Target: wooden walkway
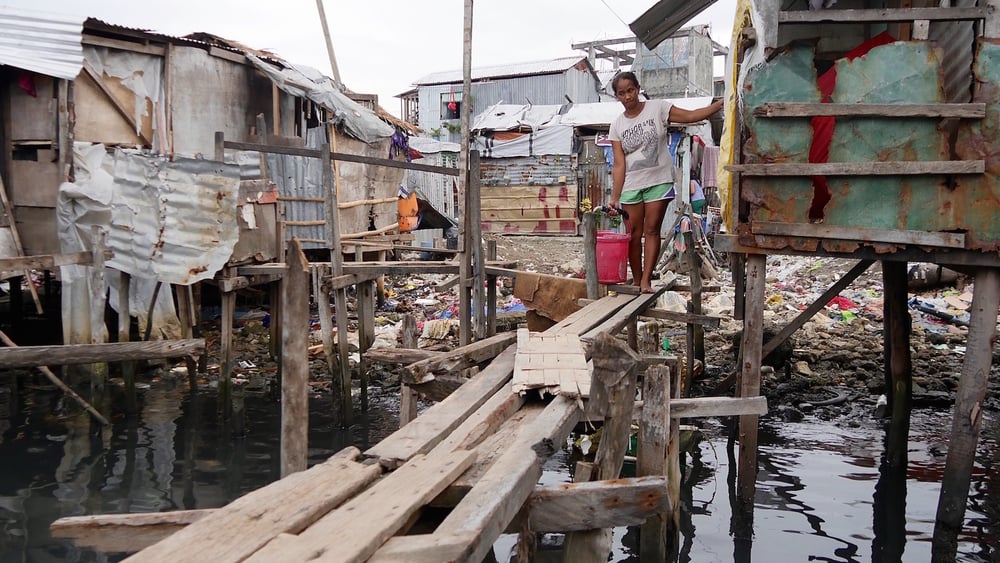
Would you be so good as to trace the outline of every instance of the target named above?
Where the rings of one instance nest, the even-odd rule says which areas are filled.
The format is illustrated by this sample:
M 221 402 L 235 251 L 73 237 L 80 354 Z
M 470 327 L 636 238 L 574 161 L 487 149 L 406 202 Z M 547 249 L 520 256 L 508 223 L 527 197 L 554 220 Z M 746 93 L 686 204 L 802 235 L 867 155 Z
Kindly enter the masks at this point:
M 766 413 L 765 399 L 668 399 L 679 381 L 676 359 L 642 359 L 613 335 L 635 321 L 667 287 L 657 293 L 637 296 L 617 295 L 594 301 L 541 334 L 499 335 L 488 340 L 502 349 L 488 366 L 405 426 L 365 452 L 350 447 L 325 462 L 256 490 L 219 509 L 174 513 L 63 518 L 52 525 L 53 534 L 104 550 L 129 545 L 134 553 L 127 561 L 284 561 L 477 562 L 490 559 L 494 542 L 505 532 L 520 533 L 527 550 L 535 533 L 564 532 L 583 560 L 606 561 L 609 545 L 600 530 L 622 525 L 654 525 L 660 537 L 680 507 L 667 481 L 676 474 L 676 430 L 679 417 Z M 580 466 L 575 483 L 538 486 L 544 462 L 561 448 L 575 426 L 584 419 L 605 417 L 605 430 L 593 468 Z M 638 478 L 618 479 L 633 418 L 642 424 Z M 409 366 L 410 381 L 418 385 L 435 379 L 426 358 Z M 638 372 L 651 364 L 642 403 L 634 402 Z M 432 518 L 428 506 L 449 508 L 444 517 Z M 451 371 L 456 363 L 435 364 Z M 463 357 L 461 347 L 449 357 Z M 531 389 L 545 389 L 544 399 Z

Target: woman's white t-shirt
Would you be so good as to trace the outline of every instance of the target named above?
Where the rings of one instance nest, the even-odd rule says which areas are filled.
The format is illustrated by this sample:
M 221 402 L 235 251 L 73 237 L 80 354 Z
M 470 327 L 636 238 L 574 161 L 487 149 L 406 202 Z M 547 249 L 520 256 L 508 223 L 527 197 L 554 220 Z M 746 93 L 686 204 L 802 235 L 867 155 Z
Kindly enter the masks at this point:
M 634 118 L 626 117 L 624 113 L 615 118 L 610 127 L 608 139 L 620 142 L 625 156 L 625 176 L 623 192 L 638 190 L 673 181 L 672 173 L 673 159 L 669 151 L 668 134 L 669 114 L 672 104 L 664 99 L 645 100 L 643 110 Z

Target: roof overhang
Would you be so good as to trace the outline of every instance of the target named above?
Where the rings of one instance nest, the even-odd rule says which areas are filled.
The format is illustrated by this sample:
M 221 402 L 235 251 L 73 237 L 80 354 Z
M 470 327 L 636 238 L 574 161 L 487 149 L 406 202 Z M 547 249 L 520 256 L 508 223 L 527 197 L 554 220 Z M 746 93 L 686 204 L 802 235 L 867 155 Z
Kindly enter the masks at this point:
M 718 0 L 660 0 L 630 24 L 630 28 L 636 36 L 648 49 L 653 50 L 663 41 L 672 35 L 694 17 L 716 2 Z

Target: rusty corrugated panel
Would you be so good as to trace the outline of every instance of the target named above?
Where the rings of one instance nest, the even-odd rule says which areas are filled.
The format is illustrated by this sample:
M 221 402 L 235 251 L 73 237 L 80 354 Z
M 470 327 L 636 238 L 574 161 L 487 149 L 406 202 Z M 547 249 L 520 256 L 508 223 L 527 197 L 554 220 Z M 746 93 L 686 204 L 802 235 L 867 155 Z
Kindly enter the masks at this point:
M 691 19 L 713 4 L 717 0 L 660 0 L 629 25 L 630 28 L 639 40 L 650 49 L 654 49 L 664 40 L 672 35 Z
M 60 14 L 54 14 L 16 8 L 9 6 L 0 6 L 0 64 L 27 70 L 48 76 L 68 80 L 75 79 L 83 65 L 83 54 L 81 40 L 84 18 Z
M 582 61 L 586 61 L 586 57 L 574 56 L 539 61 L 471 68 L 471 80 L 477 80 L 560 73 L 573 67 Z M 461 83 L 463 79 L 462 69 L 430 73 L 413 82 L 415 86 L 455 83 Z
M 106 264 L 110 267 L 135 275 L 154 278 L 163 282 L 184 285 L 211 278 L 228 260 L 240 235 L 236 216 L 239 187 L 239 170 L 237 166 L 212 161 L 175 156 L 172 160 L 117 149 L 113 157 L 114 188 L 111 202 L 112 216 L 107 245 L 115 254 Z

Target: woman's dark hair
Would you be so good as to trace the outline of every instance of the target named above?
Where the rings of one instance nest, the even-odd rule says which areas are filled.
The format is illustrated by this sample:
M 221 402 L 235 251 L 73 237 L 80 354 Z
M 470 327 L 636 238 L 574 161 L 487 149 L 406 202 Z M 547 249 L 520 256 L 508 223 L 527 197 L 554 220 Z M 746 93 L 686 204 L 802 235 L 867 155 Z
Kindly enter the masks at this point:
M 612 93 L 617 94 L 617 84 L 622 80 L 631 80 L 637 89 L 639 89 L 639 83 L 637 78 L 635 74 L 631 71 L 622 71 L 615 75 L 612 81 Z

